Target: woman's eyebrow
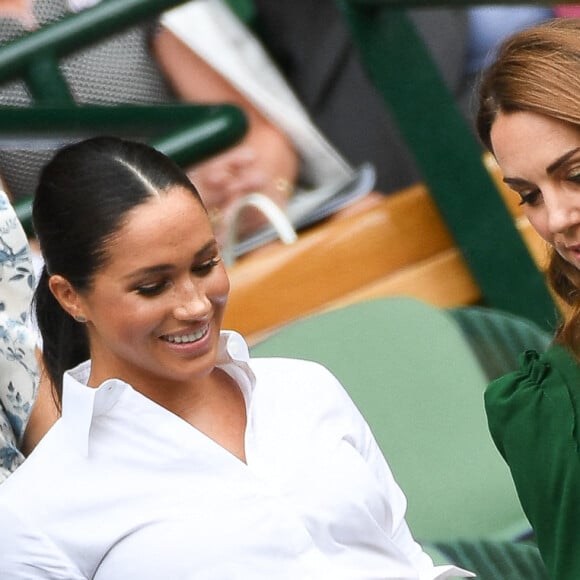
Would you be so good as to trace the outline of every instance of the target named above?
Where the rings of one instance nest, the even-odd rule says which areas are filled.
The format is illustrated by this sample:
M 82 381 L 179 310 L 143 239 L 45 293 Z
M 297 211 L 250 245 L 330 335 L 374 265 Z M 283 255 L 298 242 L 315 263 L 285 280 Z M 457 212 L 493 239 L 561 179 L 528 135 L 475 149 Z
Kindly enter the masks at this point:
M 576 147 L 565 154 L 549 165 L 546 170 L 547 173 L 550 174 L 557 170 L 557 169 L 571 157 L 579 151 L 580 151 L 580 147 Z
M 527 185 L 530 183 L 525 180 L 520 178 L 515 178 L 505 177 L 501 180 L 507 185 L 512 186 L 520 186 Z
M 218 245 L 216 240 L 212 239 L 207 242 L 200 250 L 196 252 L 195 257 L 196 259 L 205 255 L 210 251 L 217 251 L 218 249 Z
M 129 272 L 124 278 L 129 279 L 145 275 L 165 273 L 170 271 L 175 267 L 171 264 L 157 264 L 152 266 L 147 266 L 137 270 Z M 194 259 L 199 259 L 205 256 L 210 252 L 217 252 L 217 241 L 213 239 L 205 244 L 202 248 L 195 253 Z
M 157 265 L 144 267 L 130 272 L 123 277 L 126 279 L 130 279 L 145 275 L 164 273 L 172 270 L 173 266 L 170 264 L 159 264 Z

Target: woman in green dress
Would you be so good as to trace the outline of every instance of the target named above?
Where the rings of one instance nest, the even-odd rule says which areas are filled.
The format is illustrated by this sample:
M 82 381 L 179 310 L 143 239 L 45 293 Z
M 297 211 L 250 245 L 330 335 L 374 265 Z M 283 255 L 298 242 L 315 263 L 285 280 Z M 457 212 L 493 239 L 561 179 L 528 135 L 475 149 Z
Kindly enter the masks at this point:
M 477 127 L 480 138 L 497 159 L 507 185 L 518 194 L 530 223 L 549 246 L 548 280 L 555 293 L 563 302 L 563 320 L 556 333 L 553 346 L 545 353 L 527 352 L 522 356 L 520 369 L 492 383 L 486 391 L 486 407 L 490 430 L 497 446 L 510 468 L 523 507 L 534 529 L 541 554 L 552 577 L 561 580 L 580 578 L 580 200 L 580 19 L 557 19 L 514 35 L 501 46 L 496 60 L 481 78 Z M 525 294 L 526 287 L 513 289 Z

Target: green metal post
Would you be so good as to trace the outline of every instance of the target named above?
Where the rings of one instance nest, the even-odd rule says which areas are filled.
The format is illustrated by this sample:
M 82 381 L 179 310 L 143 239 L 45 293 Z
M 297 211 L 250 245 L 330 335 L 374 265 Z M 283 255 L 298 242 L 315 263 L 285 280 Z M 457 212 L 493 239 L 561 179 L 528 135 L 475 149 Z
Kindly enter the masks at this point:
M 423 41 L 402 9 L 385 7 L 378 3 L 338 0 L 351 28 L 353 37 L 372 80 L 394 114 L 402 134 L 413 152 L 432 195 L 481 290 L 485 304 L 527 317 L 545 328 L 553 329 L 558 310 L 549 292 L 542 273 L 538 270 L 482 162 L 482 149 L 455 103 L 453 96 L 446 87 Z
M 24 72 L 23 78 L 32 96 L 36 103 L 55 104 L 67 104 L 74 105 L 74 99 L 68 87 L 66 80 L 62 74 L 57 61 L 52 55 L 49 54 L 39 55 L 34 61 L 33 60 Z

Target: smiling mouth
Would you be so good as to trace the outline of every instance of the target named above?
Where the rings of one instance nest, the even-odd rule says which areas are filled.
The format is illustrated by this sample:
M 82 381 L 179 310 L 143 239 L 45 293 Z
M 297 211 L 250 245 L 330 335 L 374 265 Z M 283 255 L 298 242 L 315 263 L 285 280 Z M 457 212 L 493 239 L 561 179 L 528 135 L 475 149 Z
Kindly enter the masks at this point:
M 166 335 L 160 338 L 170 343 L 177 344 L 184 344 L 196 342 L 202 338 L 208 333 L 209 327 L 207 326 L 198 331 L 187 334 L 181 335 Z

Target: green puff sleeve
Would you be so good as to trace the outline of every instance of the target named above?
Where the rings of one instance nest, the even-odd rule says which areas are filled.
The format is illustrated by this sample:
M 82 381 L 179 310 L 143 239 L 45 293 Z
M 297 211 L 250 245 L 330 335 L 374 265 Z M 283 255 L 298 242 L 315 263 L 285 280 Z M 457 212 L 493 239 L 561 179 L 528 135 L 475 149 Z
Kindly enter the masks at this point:
M 552 578 L 559 580 L 578 580 L 580 576 L 580 441 L 579 426 L 580 404 L 580 367 L 576 359 L 562 346 L 554 346 L 541 356 L 531 350 L 522 355 L 520 370 L 509 374 L 491 383 L 485 392 L 485 403 L 490 431 L 497 447 L 509 466 L 522 506 L 535 532 L 539 549 Z

